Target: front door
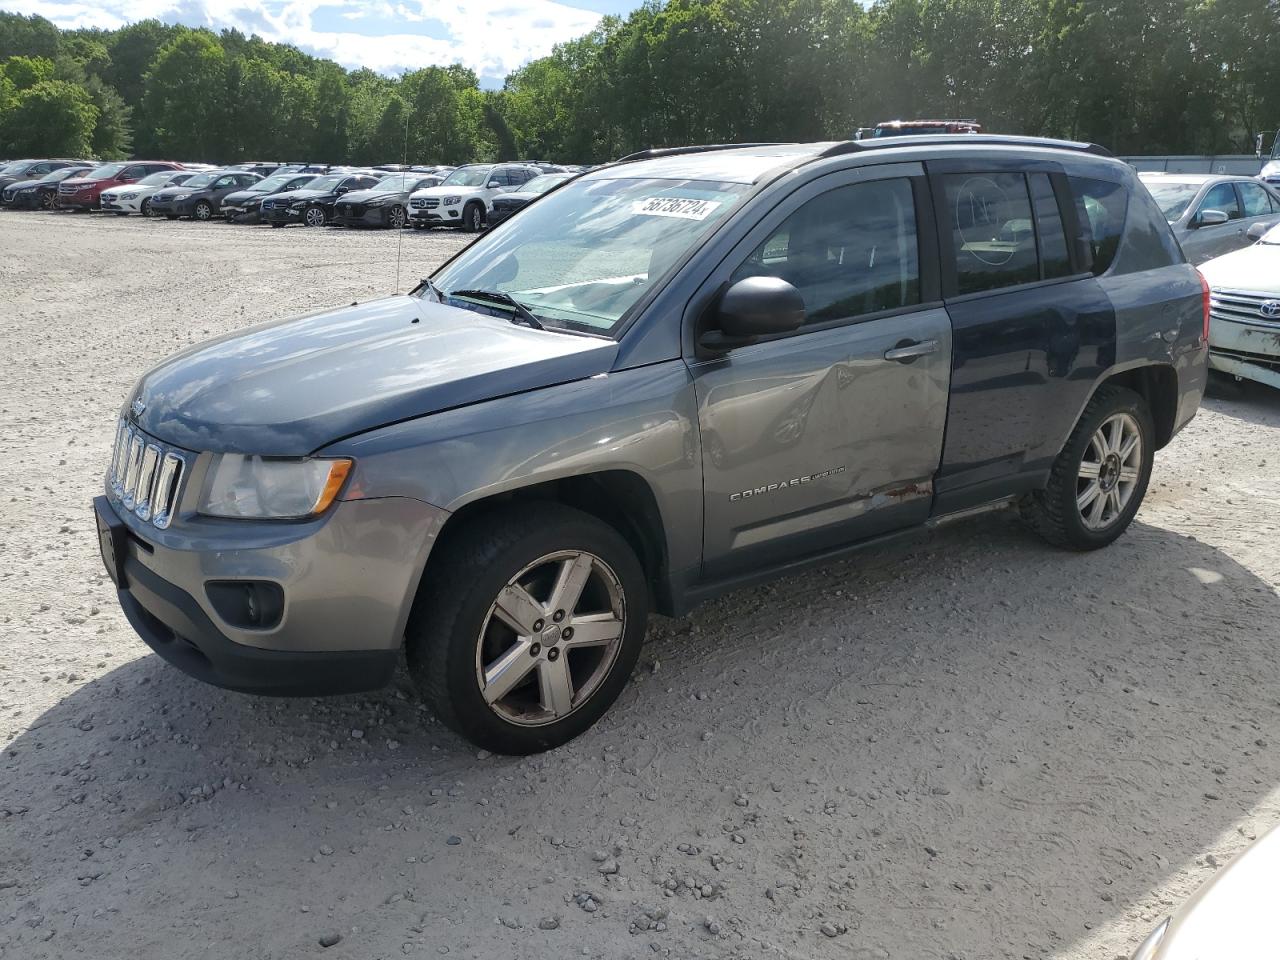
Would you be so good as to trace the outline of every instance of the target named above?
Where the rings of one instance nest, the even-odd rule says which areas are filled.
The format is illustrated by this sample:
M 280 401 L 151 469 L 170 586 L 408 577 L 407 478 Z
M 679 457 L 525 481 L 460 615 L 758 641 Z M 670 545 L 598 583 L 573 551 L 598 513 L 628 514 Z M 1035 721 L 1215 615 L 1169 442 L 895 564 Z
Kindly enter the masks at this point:
M 828 175 L 801 188 L 760 223 L 707 282 L 716 285 L 758 275 L 778 276 L 794 285 L 805 299 L 806 323 L 798 332 L 736 349 L 721 359 L 690 359 L 699 409 L 705 492 L 704 579 L 715 580 L 811 554 L 927 519 L 945 426 L 951 347 L 950 324 L 933 291 L 922 293 L 921 264 L 933 240 L 917 236 L 917 199 L 925 203 L 923 171 L 919 164 L 895 164 Z
M 1197 265 L 1246 245 L 1245 232 L 1240 205 L 1233 184 L 1229 181 L 1219 183 L 1208 189 L 1188 224 L 1195 228 L 1183 237 L 1182 244 L 1188 259 Z M 1203 224 L 1201 218 L 1206 210 L 1217 210 L 1227 214 L 1228 222 L 1219 224 Z

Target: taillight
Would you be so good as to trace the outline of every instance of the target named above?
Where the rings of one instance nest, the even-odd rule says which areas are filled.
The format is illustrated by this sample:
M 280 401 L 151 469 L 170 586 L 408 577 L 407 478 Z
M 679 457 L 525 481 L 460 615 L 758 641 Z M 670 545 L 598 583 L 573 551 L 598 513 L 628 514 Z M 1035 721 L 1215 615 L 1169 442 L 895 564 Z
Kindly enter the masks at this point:
M 1207 344 L 1209 339 L 1210 325 L 1210 303 L 1211 293 L 1209 284 L 1203 274 L 1197 271 L 1202 293 L 1202 343 Z

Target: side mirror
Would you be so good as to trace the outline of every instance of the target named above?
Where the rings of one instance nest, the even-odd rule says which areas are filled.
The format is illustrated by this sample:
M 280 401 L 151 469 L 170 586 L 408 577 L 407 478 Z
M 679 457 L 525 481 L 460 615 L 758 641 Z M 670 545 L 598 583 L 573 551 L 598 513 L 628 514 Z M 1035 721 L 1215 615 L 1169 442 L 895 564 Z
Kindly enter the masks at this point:
M 349 187 L 345 186 L 340 186 L 335 189 L 335 195 L 340 195 L 344 194 L 349 191 Z
M 1252 225 L 1247 230 L 1246 235 L 1249 240 L 1256 242 L 1272 228 L 1276 224 L 1272 223 L 1264 223 L 1260 222 Z
M 740 280 L 725 291 L 714 311 L 715 328 L 707 330 L 699 339 L 699 345 L 707 351 L 715 353 L 750 344 L 764 337 L 792 332 L 804 324 L 805 308 L 802 293 L 786 281 L 776 277 L 758 276 Z
M 1207 209 L 1200 212 L 1200 214 L 1195 218 L 1194 222 L 1197 227 L 1220 225 L 1227 223 L 1229 219 L 1227 214 L 1223 211 L 1214 209 Z
M 503 186 L 499 181 L 495 180 L 490 180 L 487 185 L 487 189 L 495 189 L 499 188 Z

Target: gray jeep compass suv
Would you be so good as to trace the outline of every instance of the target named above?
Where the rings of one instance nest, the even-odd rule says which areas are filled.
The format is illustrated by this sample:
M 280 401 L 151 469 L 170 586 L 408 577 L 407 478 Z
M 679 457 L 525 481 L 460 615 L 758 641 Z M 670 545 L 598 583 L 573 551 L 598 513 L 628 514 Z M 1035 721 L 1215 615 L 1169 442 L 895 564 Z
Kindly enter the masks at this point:
M 189 349 L 145 374 L 125 403 L 97 517 L 102 553 L 128 619 L 155 652 L 193 676 L 232 689 L 273 695 L 369 690 L 388 681 L 403 645 L 413 677 L 441 721 L 485 748 L 519 754 L 555 747 L 589 728 L 618 696 L 637 660 L 650 608 L 676 617 L 702 599 L 982 508 L 1014 504 L 1048 541 L 1078 551 L 1106 546 L 1129 526 L 1146 492 L 1154 456 L 1195 413 L 1206 379 L 1207 291 L 1134 171 L 1096 147 L 1075 143 L 972 135 L 646 151 L 577 177 L 481 237 L 408 294 L 248 330 Z

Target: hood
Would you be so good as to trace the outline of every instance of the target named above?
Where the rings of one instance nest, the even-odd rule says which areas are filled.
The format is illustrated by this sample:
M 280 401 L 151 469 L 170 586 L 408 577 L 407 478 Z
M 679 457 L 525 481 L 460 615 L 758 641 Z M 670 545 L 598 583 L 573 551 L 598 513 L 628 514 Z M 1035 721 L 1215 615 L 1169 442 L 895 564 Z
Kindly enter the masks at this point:
M 228 194 L 223 199 L 223 204 L 232 204 L 247 203 L 261 200 L 268 196 L 273 196 L 275 195 L 261 191 L 255 191 L 247 189 L 241 189 Z
M 0 179 L 0 188 L 16 191 L 23 190 L 33 189 L 43 181 L 39 179 L 13 180 L 6 183 L 3 179 Z
M 476 186 L 448 186 L 439 185 L 432 187 L 424 188 L 413 192 L 411 196 L 415 198 L 423 197 L 467 196 L 483 193 L 483 188 Z
M 496 203 L 500 201 L 506 203 L 523 204 L 537 198 L 540 194 L 529 193 L 509 192 L 495 195 L 492 200 Z
M 201 187 L 189 188 L 182 185 L 176 186 L 165 186 L 155 191 L 152 195 L 152 200 L 167 200 L 175 198 L 182 195 L 204 193 L 208 191 L 209 187 Z
M 275 201 L 290 201 L 316 198 L 330 195 L 333 192 L 329 190 L 319 190 L 304 188 L 299 188 L 294 190 L 284 191 L 270 195 L 271 199 Z
M 1198 267 L 1212 288 L 1241 290 L 1280 294 L 1280 244 L 1255 244 L 1208 261 Z
M 339 203 L 349 202 L 363 204 L 367 204 L 381 200 L 402 199 L 408 196 L 408 191 L 395 191 L 372 189 L 350 191 L 339 198 Z
M 1280 176 L 1280 160 L 1274 160 L 1264 164 L 1258 176 L 1267 177 Z
M 189 450 L 285 456 L 305 456 L 336 440 L 380 426 L 480 401 L 609 372 L 617 351 L 616 342 L 531 329 L 500 318 L 406 296 L 394 296 L 360 305 L 260 326 L 192 347 L 145 373 L 130 398 L 146 405 L 136 421 L 145 432 Z
M 1238 856 L 1204 885 L 1173 915 L 1156 956 L 1161 960 L 1213 960 L 1217 958 L 1255 958 L 1273 955 L 1278 931 L 1275 915 L 1275 890 L 1280 871 L 1280 830 L 1273 829 Z

